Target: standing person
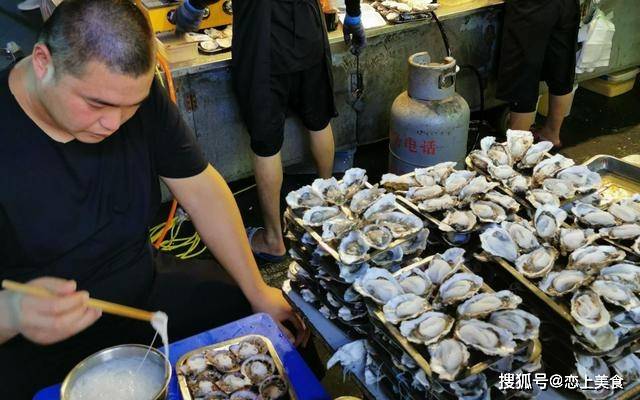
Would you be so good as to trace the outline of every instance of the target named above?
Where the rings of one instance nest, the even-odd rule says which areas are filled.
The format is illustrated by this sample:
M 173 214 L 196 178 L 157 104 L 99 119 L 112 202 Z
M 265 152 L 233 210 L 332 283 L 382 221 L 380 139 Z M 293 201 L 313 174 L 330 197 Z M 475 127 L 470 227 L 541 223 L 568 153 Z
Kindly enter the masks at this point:
M 289 108 L 299 116 L 310 135 L 311 151 L 320 176 L 326 179 L 332 175 L 334 156 L 334 141 L 330 120 L 337 115 L 334 102 L 331 66 L 331 55 L 323 13 L 318 0 L 233 0 L 233 72 L 234 88 L 243 118 L 250 136 L 255 175 L 265 228 L 248 228 L 247 231 L 254 254 L 265 261 L 276 262 L 284 259 L 286 252 L 280 220 L 280 194 L 283 178 L 280 150 L 283 142 L 285 119 Z M 359 53 L 367 41 L 361 21 L 359 0 L 346 0 L 346 16 L 343 26 L 345 43 L 351 44 L 353 53 Z M 186 31 L 198 29 L 205 4 L 199 0 L 186 0 L 176 14 L 176 28 Z
M 535 120 L 537 100 L 539 91 L 539 81 L 543 80 L 548 84 L 550 99 L 548 116 L 543 126 L 533 133 L 540 139 L 551 141 L 556 148 L 561 147 L 560 130 L 564 119 L 571 106 L 573 97 L 572 93 L 575 75 L 577 40 L 580 18 L 580 6 L 578 0 L 507 0 L 505 6 L 505 14 L 497 93 L 498 98 L 509 102 L 510 108 L 509 129 L 530 131 Z

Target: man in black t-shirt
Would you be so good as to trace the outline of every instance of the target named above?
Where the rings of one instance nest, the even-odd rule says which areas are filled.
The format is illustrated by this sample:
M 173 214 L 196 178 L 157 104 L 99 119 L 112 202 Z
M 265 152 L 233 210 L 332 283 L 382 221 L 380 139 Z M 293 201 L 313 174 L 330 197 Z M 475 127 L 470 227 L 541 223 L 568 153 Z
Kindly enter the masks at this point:
M 149 325 L 106 315 L 86 305 L 89 296 L 141 308 L 166 311 L 169 316 L 169 334 L 173 341 L 256 312 L 266 312 L 279 321 L 299 322 L 279 290 L 265 285 L 255 264 L 236 203 L 225 181 L 206 160 L 177 110 L 154 79 L 154 57 L 153 34 L 143 14 L 128 0 L 65 0 L 45 24 L 31 55 L 0 74 L 0 222 L 0 279 L 11 279 L 50 289 L 56 296 L 47 300 L 0 290 L 0 399 L 20 399 L 30 397 L 36 389 L 60 381 L 77 362 L 101 348 L 128 342 L 149 342 L 153 335 Z M 174 259 L 151 251 L 147 231 L 160 206 L 159 178 L 166 184 L 192 219 L 202 239 L 223 268 L 210 261 L 177 268 Z

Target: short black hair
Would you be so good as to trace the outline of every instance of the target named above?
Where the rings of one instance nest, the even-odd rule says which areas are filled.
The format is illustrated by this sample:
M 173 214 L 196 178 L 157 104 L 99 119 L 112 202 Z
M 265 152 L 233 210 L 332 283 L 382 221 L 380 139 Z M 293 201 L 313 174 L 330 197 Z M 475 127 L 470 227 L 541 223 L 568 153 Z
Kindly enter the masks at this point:
M 93 60 L 103 63 L 112 71 L 136 77 L 148 72 L 154 62 L 154 34 L 144 15 L 130 0 L 64 0 L 55 10 L 45 23 L 39 35 L 38 42 L 46 45 L 52 55 L 56 74 L 69 73 L 75 76 L 81 76 L 87 63 Z

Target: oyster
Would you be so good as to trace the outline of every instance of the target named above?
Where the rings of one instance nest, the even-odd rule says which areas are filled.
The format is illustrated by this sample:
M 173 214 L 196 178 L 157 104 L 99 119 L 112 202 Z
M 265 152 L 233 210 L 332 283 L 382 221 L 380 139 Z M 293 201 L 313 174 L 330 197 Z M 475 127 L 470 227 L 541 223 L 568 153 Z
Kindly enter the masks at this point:
M 424 177 L 432 177 L 436 184 L 442 184 L 446 180 L 449 175 L 455 171 L 456 162 L 446 161 L 448 162 L 442 162 L 432 166 L 424 168 L 416 168 L 414 171 L 415 178 L 421 185 L 426 186 L 430 185 L 431 180 Z
M 355 313 L 350 309 L 345 306 L 343 306 L 339 308 L 338 313 L 338 317 L 343 321 L 352 321 L 356 319 L 364 317 L 366 315 L 366 311 Z
M 552 296 L 562 296 L 575 291 L 580 287 L 589 283 L 591 279 L 588 275 L 581 271 L 575 270 L 564 270 L 556 272 L 551 272 L 538 284 L 539 288 L 549 295 Z
M 330 207 L 316 206 L 318 207 L 313 207 L 304 212 L 303 219 L 303 223 L 308 226 L 322 226 L 324 222 L 342 215 L 340 209 L 337 207 Z
M 360 214 L 363 212 L 380 197 L 385 193 L 385 189 L 378 188 L 377 184 L 370 188 L 361 190 L 354 194 L 351 200 L 349 209 L 356 214 Z
M 522 193 L 526 192 L 529 188 L 531 184 L 531 179 L 520 174 L 518 174 L 506 180 L 505 184 L 512 192 L 517 193 Z
M 510 331 L 492 324 L 475 319 L 458 321 L 455 331 L 455 336 L 468 346 L 472 347 L 488 355 L 497 355 L 503 357 L 510 355 L 515 351 L 515 342 Z
M 274 373 L 276 368 L 273 360 L 270 356 L 261 354 L 249 358 L 242 363 L 241 368 L 241 372 L 250 379 L 253 384 L 258 384 L 266 378 Z
M 351 231 L 348 235 L 341 240 L 338 250 L 341 262 L 345 264 L 354 264 L 363 261 L 370 247 L 361 231 Z
M 368 297 L 380 304 L 385 304 L 392 298 L 404 293 L 404 291 L 393 275 L 387 270 L 379 268 L 369 268 L 369 270 L 360 278 L 354 283 L 354 289 L 363 296 Z
M 477 374 L 471 375 L 461 380 L 451 383 L 450 387 L 453 391 L 459 400 L 473 400 L 490 399 L 490 393 L 485 374 L 481 373 Z
M 529 222 L 525 220 L 517 222 L 512 222 L 506 221 L 502 222 L 501 227 L 508 232 L 509 235 L 522 253 L 527 253 L 532 251 L 541 246 L 534 233 L 534 228 L 530 226 Z
M 618 249 L 612 246 L 587 246 L 578 249 L 571 253 L 569 257 L 567 268 L 581 270 L 589 274 L 598 273 L 602 268 L 620 261 L 624 260 L 626 255 L 624 251 Z
M 371 224 L 366 226 L 362 229 L 363 236 L 364 234 L 364 239 L 370 247 L 380 250 L 386 249 L 392 241 L 393 237 L 391 231 L 386 227 L 375 224 Z
M 546 156 L 547 152 L 553 148 L 553 143 L 547 141 L 543 141 L 532 145 L 526 152 L 522 160 L 518 163 L 518 167 L 522 169 L 534 167 L 537 164 Z
M 533 189 L 528 191 L 526 197 L 529 202 L 536 208 L 540 208 L 544 205 L 548 205 L 556 207 L 560 207 L 561 204 L 558 196 L 544 189 Z
M 640 292 L 640 266 L 622 263 L 620 264 L 616 264 L 605 268 L 600 271 L 600 279 L 608 280 L 622 283 L 630 288 L 635 292 Z
M 424 227 L 422 220 L 414 215 L 405 214 L 398 212 L 389 212 L 376 215 L 376 224 L 386 226 L 391 232 L 394 238 L 403 238 L 418 232 Z
M 519 256 L 515 263 L 516 267 L 520 273 L 529 278 L 539 278 L 544 276 L 551 271 L 555 264 L 555 262 L 558 257 L 558 251 L 552 246 L 545 245 L 534 250 L 529 253 Z
M 240 361 L 244 361 L 250 357 L 260 354 L 266 354 L 268 350 L 266 343 L 261 339 L 257 337 L 250 337 L 243 340 L 239 343 L 230 346 L 229 349 Z
M 565 181 L 561 179 L 553 178 L 546 178 L 542 183 L 542 188 L 547 191 L 561 198 L 567 199 L 575 196 L 576 189 L 570 181 Z
M 464 260 L 463 255 L 464 257 L 465 250 L 460 248 L 450 248 L 442 254 L 435 254 L 430 261 L 425 272 L 433 284 L 438 285 L 442 284 L 444 281 L 457 271 Z
M 588 289 L 583 289 L 576 292 L 573 296 L 571 302 L 571 314 L 578 323 L 590 329 L 595 329 L 609 324 L 610 318 L 610 314 L 604 306 L 598 294 Z
M 470 356 L 466 346 L 460 341 L 453 339 L 446 339 L 429 346 L 430 361 L 430 365 L 433 371 L 438 375 L 440 379 L 448 381 L 454 381 L 459 372 L 466 367 Z
M 228 398 L 230 400 L 259 400 L 259 396 L 252 391 L 250 390 L 241 390 L 231 394 Z M 208 397 L 205 399 L 210 400 L 221 399 L 225 399 L 228 397 Z
M 474 150 L 469 153 L 469 158 L 474 167 L 486 172 L 488 170 L 488 166 L 493 164 L 493 161 L 481 150 Z
M 632 240 L 640 236 L 640 224 L 624 224 L 609 228 L 604 228 L 600 229 L 599 233 L 604 236 L 616 240 Z
M 616 218 L 608 212 L 586 203 L 578 202 L 571 210 L 574 215 L 584 224 L 594 227 L 608 227 L 616 225 Z
M 488 229 L 480 235 L 482 249 L 488 253 L 494 256 L 503 258 L 511 262 L 515 262 L 518 257 L 518 247 L 514 241 L 506 230 L 496 226 Z
M 393 248 L 387 249 L 375 255 L 371 259 L 371 261 L 378 266 L 383 267 L 387 267 L 393 264 L 401 261 L 403 257 L 402 247 L 398 246 L 394 246 Z
M 483 284 L 483 280 L 480 276 L 470 273 L 458 273 L 453 275 L 441 284 L 439 291 L 438 300 L 441 304 L 445 305 L 453 304 L 467 299 L 471 297 L 479 291 Z
M 286 381 L 281 377 L 277 375 L 272 376 L 267 378 L 259 385 L 259 391 L 261 400 L 274 400 L 282 398 L 287 394 L 288 389 L 288 385 Z
M 326 202 L 337 205 L 342 205 L 346 200 L 345 192 L 341 188 L 338 182 L 335 177 L 332 177 L 328 179 L 317 178 L 311 185 L 314 191 L 318 193 L 323 197 Z
M 492 190 L 500 184 L 493 182 L 488 182 L 484 176 L 479 176 L 470 180 L 466 186 L 461 190 L 459 195 L 459 199 L 469 201 L 475 196 L 479 195 L 484 194 Z
M 560 171 L 557 175 L 558 178 L 568 182 L 571 182 L 578 192 L 584 193 L 600 187 L 601 183 L 601 177 L 597 172 L 591 171 L 586 165 L 576 165 Z
M 442 196 L 446 190 L 442 186 L 436 185 L 430 186 L 421 186 L 409 188 L 405 196 L 409 200 L 416 203 L 426 200 Z
M 398 277 L 399 284 L 403 289 L 405 293 L 411 293 L 419 296 L 428 297 L 434 287 L 433 284 L 426 273 L 419 269 L 415 268 L 400 274 Z
M 514 162 L 520 161 L 525 155 L 529 149 L 533 144 L 534 140 L 532 132 L 527 131 L 515 130 L 508 129 L 506 133 L 507 139 L 507 146 L 510 153 L 512 157 Z
M 217 350 L 215 351 L 209 351 L 205 352 L 205 357 L 208 363 L 214 367 L 218 370 L 225 373 L 238 371 L 240 368 L 240 364 L 236 356 L 229 350 Z
M 543 239 L 548 239 L 554 238 L 559 231 L 561 226 L 567 217 L 567 213 L 563 209 L 548 205 L 544 205 L 537 209 L 534 218 L 534 224 L 537 234 Z
M 509 165 L 497 165 L 489 164 L 488 169 L 489 174 L 494 180 L 501 181 L 505 181 L 519 174 Z
M 340 239 L 355 227 L 356 223 L 355 221 L 342 217 L 338 217 L 324 222 L 322 225 L 322 239 L 328 242 L 334 240 Z
M 446 194 L 439 197 L 426 200 L 418 204 L 418 208 L 423 211 L 430 212 L 434 212 L 454 208 L 458 202 L 450 194 Z
M 423 298 L 411 293 L 409 294 L 402 294 L 395 297 L 388 301 L 383 307 L 383 312 L 386 320 L 393 324 L 397 324 L 405 320 L 413 318 L 431 309 L 430 304 Z
M 640 214 L 632 207 L 627 204 L 623 203 L 613 203 L 608 207 L 607 211 L 611 214 L 616 218 L 624 223 L 631 224 L 640 221 Z
M 580 335 L 588 344 L 598 352 L 609 351 L 615 348 L 618 343 L 619 339 L 612 326 L 608 324 L 599 328 L 591 329 L 581 326 L 574 326 L 576 333 Z
M 448 193 L 452 195 L 457 195 L 468 182 L 475 177 L 476 173 L 474 171 L 462 170 L 460 171 L 456 171 L 450 174 L 447 178 L 444 183 L 444 190 Z
M 366 170 L 359 168 L 351 168 L 345 171 L 342 181 L 340 183 L 340 189 L 344 194 L 347 200 L 352 198 L 364 185 L 367 182 L 368 178 L 366 174 Z
M 493 164 L 498 165 L 513 165 L 513 160 L 509 151 L 506 144 L 496 142 L 496 138 L 492 136 L 488 136 L 483 138 L 480 142 L 480 146 L 487 156 L 492 160 Z
M 451 210 L 446 213 L 444 218 L 440 227 L 444 231 L 467 232 L 472 230 L 477 224 L 477 219 L 473 212 L 469 211 Z
M 505 329 L 511 333 L 515 339 L 522 340 L 529 340 L 538 338 L 539 334 L 540 320 L 532 314 L 519 309 L 512 309 L 514 310 L 498 311 L 493 313 L 489 320 L 490 323 L 501 328 Z
M 500 193 L 496 191 L 491 191 L 486 193 L 483 199 L 494 203 L 500 205 L 504 209 L 509 212 L 513 212 L 514 213 L 520 210 L 520 204 L 510 196 Z
M 382 175 L 380 184 L 387 188 L 393 190 L 402 190 L 406 191 L 411 187 L 420 186 L 417 180 L 412 175 L 408 174 L 400 176 L 390 173 Z
M 630 354 L 614 363 L 613 367 L 617 374 L 622 377 L 625 382 L 637 382 L 640 378 L 640 360 L 636 354 Z
M 369 269 L 369 263 L 361 263 L 349 265 L 338 263 L 340 272 L 338 276 L 347 283 L 351 283 L 355 282 L 358 278 L 362 277 Z
M 397 207 L 395 200 L 395 194 L 389 193 L 385 194 L 379 198 L 370 206 L 367 209 L 364 213 L 363 216 L 365 220 L 373 220 L 380 214 L 392 211 Z
M 600 236 L 595 233 L 593 229 L 575 229 L 571 228 L 569 229 L 561 228 L 559 238 L 559 244 L 562 255 L 566 255 L 583 246 L 590 244 Z
M 591 285 L 592 290 L 600 296 L 601 298 L 610 303 L 621 307 L 628 311 L 640 307 L 640 301 L 632 291 L 630 288 L 621 283 L 608 280 L 596 280 Z
M 285 200 L 289 207 L 293 209 L 306 208 L 321 206 L 325 205 L 325 202 L 322 196 L 314 190 L 313 190 L 311 186 L 307 185 L 295 191 L 290 192 L 286 197 Z
M 550 157 L 539 162 L 533 169 L 532 178 L 535 184 L 540 184 L 546 179 L 551 177 L 561 170 L 569 167 L 574 165 L 574 160 L 567 158 L 560 154 L 557 154 Z
M 403 242 L 400 246 L 403 250 L 404 256 L 410 255 L 416 253 L 421 254 L 425 249 L 427 244 L 427 240 L 429 235 L 429 228 L 422 228 L 416 235 L 409 239 Z
M 251 386 L 251 381 L 240 372 L 234 372 L 223 375 L 221 379 L 216 382 L 216 386 L 217 386 L 223 391 L 228 394 L 235 392 L 239 390 L 247 388 Z
M 195 375 L 199 374 L 203 372 L 207 369 L 207 363 L 206 359 L 203 354 L 195 354 L 187 359 L 185 365 L 181 368 L 181 372 L 187 375 Z
M 515 309 L 523 301 L 520 297 L 508 290 L 503 290 L 495 293 L 483 293 L 477 294 L 458 306 L 457 311 L 459 318 L 481 318 L 495 311 L 509 309 Z
M 500 223 L 507 218 L 506 211 L 499 205 L 495 203 L 488 201 L 480 200 L 470 202 L 470 207 L 473 213 L 477 216 L 480 221 L 485 222 L 489 222 Z
M 576 354 L 576 364 L 577 372 L 581 382 L 594 382 L 597 380 L 597 376 L 603 376 L 608 377 L 612 375 L 605 361 L 598 357 L 593 357 L 585 355 Z M 581 390 L 582 394 L 589 399 L 603 399 L 609 397 L 612 392 L 611 387 L 608 385 L 597 389 L 593 389 Z

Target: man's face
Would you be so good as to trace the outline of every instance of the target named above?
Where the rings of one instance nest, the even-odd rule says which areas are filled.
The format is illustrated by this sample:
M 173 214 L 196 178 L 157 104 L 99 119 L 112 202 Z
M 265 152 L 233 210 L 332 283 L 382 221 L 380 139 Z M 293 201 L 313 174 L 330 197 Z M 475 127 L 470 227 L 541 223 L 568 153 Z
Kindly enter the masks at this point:
M 134 77 L 111 71 L 102 63 L 95 61 L 90 61 L 85 67 L 84 73 L 79 78 L 67 73 L 58 73 L 56 77 L 45 78 L 40 83 L 40 98 L 46 109 L 57 125 L 74 139 L 84 143 L 98 143 L 105 139 L 118 130 L 121 125 L 134 115 L 140 105 L 148 96 L 153 77 L 153 70 L 138 77 Z

